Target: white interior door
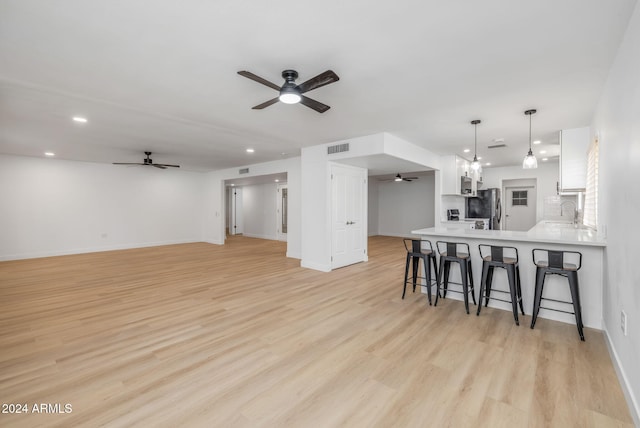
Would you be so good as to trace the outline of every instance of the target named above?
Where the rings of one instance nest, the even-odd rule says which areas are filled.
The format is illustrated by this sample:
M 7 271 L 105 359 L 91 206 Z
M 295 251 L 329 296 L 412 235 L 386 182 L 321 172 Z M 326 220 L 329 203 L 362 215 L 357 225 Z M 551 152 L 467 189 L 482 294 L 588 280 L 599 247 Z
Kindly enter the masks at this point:
M 535 186 L 528 186 L 524 187 L 506 187 L 506 200 L 503 201 L 505 207 L 504 226 L 504 230 L 522 231 L 526 231 L 532 228 L 536 223 L 536 200 L 537 198 Z
M 242 192 L 241 188 L 234 187 L 231 191 L 231 211 L 229 232 L 231 235 L 242 234 L 243 232 L 243 211 L 242 207 L 243 205 Z
M 332 268 L 337 268 L 367 260 L 367 244 L 366 235 L 367 229 L 365 208 L 367 203 L 367 173 L 366 169 L 336 165 L 332 165 L 331 171 L 332 189 Z
M 276 205 L 277 209 L 277 232 L 278 240 L 283 241 L 287 240 L 288 207 L 288 188 L 287 184 L 279 184 L 277 187 L 277 201 Z

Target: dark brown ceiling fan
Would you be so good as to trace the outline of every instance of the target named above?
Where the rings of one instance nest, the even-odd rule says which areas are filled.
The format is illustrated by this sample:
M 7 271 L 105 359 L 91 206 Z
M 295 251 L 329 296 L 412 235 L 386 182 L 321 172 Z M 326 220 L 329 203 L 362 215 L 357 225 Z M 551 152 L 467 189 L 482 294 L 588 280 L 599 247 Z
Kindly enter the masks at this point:
M 339 77 L 330 69 L 296 86 L 295 80 L 299 76 L 296 70 L 284 70 L 281 75 L 286 81 L 281 87 L 248 71 L 238 71 L 238 74 L 276 90 L 279 91 L 279 96 L 263 103 L 253 107 L 253 109 L 262 109 L 274 104 L 279 101 L 288 104 L 300 103 L 320 113 L 326 112 L 331 107 L 302 95 L 302 94 L 329 84 L 338 81 Z
M 146 158 L 145 159 L 144 158 L 142 163 L 125 163 L 115 162 L 112 164 L 117 165 L 134 165 L 151 166 L 162 169 L 165 169 L 169 167 L 173 167 L 177 168 L 181 167 L 179 165 L 165 164 L 155 164 L 150 157 L 151 153 L 153 152 L 145 151 Z
M 394 178 L 380 180 L 378 181 L 387 182 L 393 181 L 398 182 L 404 181 L 409 182 L 419 179 L 419 177 L 402 177 L 401 174 L 398 173 Z

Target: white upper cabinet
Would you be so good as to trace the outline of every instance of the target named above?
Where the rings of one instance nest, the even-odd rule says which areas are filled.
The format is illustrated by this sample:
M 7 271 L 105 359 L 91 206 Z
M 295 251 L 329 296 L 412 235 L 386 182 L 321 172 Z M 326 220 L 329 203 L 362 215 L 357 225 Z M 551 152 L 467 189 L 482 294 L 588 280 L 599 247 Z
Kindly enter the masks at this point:
M 466 194 L 471 197 L 472 187 L 472 182 L 473 178 L 470 172 L 470 165 L 469 161 L 455 155 L 449 155 L 445 156 L 442 156 L 442 168 L 441 172 L 442 192 L 443 195 L 461 195 Z M 462 186 L 463 177 L 468 177 L 468 194 L 463 191 L 463 184 Z
M 559 185 L 560 191 L 580 191 L 586 189 L 587 161 L 587 155 L 590 138 L 590 127 L 581 128 L 569 129 L 560 131 L 560 160 L 559 165 L 560 169 L 559 173 L 560 181 Z

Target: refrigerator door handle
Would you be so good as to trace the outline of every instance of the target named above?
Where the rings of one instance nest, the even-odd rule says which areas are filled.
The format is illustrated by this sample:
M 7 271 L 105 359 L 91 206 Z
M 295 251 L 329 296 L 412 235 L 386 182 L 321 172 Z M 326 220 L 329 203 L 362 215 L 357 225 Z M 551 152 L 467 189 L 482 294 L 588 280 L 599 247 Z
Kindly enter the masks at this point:
M 500 199 L 498 199 L 497 204 L 497 210 L 498 212 L 497 217 L 499 223 L 501 220 L 501 204 Z

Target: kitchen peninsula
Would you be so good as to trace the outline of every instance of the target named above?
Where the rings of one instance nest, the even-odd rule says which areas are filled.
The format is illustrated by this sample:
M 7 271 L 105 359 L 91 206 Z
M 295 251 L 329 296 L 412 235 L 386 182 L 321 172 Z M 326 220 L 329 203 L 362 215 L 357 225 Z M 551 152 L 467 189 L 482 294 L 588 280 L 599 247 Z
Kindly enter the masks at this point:
M 537 248 L 554 250 L 577 251 L 582 253 L 582 267 L 578 272 L 584 326 L 602 330 L 603 266 L 604 249 L 606 245 L 605 236 L 590 229 L 576 227 L 568 223 L 542 221 L 528 231 L 515 231 L 464 229 L 441 226 L 415 230 L 410 233 L 431 241 L 435 249 L 436 241 L 446 241 L 467 243 L 470 248 L 476 299 L 479 294 L 479 287 L 482 271 L 482 261 L 479 254 L 478 245 L 512 246 L 518 248 L 523 299 L 525 312 L 529 317 L 525 325 L 529 322 L 533 307 L 535 279 L 535 267 L 532 257 L 532 249 Z M 548 275 L 545 281 L 544 297 L 558 300 L 571 301 L 567 279 L 556 275 Z M 571 314 L 541 309 L 538 318 L 546 318 L 575 324 L 575 317 Z M 502 269 L 497 269 L 494 275 L 492 288 L 498 290 L 508 290 L 506 274 Z M 488 306 L 511 311 L 511 304 L 491 299 Z M 543 300 L 543 306 L 572 311 L 571 306 Z M 461 282 L 459 269 L 451 268 L 450 281 Z M 446 298 L 463 299 L 456 293 L 448 293 Z

